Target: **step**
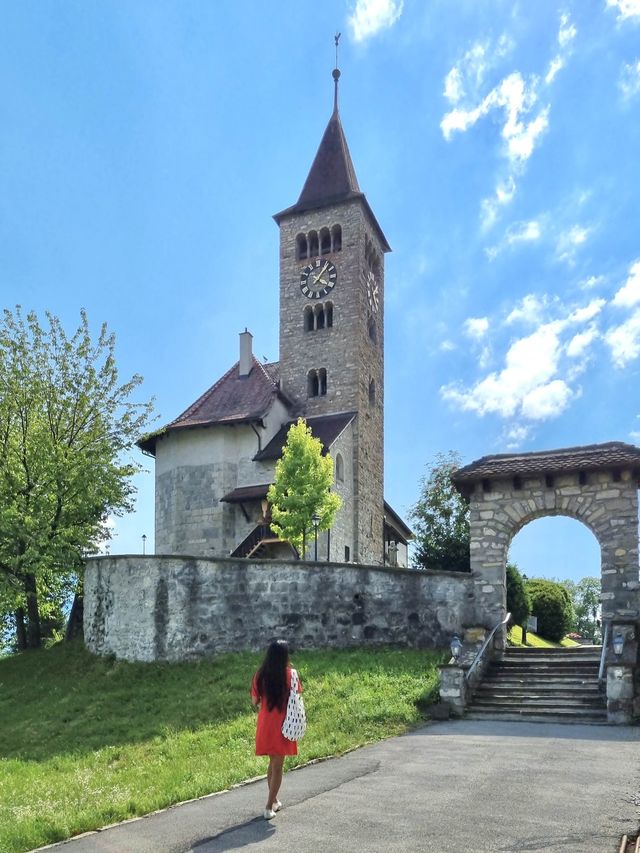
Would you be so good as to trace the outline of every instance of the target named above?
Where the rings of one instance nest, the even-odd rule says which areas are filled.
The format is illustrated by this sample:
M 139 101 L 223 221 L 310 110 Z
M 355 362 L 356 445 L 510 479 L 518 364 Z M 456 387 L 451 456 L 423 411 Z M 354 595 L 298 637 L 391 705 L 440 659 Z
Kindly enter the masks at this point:
M 494 721 L 513 722 L 556 723 L 566 724 L 607 725 L 607 720 L 606 713 L 589 717 L 585 716 L 578 718 L 571 716 L 561 715 L 550 713 L 537 713 L 533 714 L 509 712 L 502 713 L 493 711 L 476 711 L 470 709 L 465 715 L 465 719 Z
M 571 699 L 558 701 L 547 697 L 534 697 L 530 696 L 519 699 L 504 697 L 483 696 L 476 698 L 472 704 L 474 708 L 485 707 L 513 707 L 526 708 L 530 707 L 563 710 L 579 710 L 604 708 L 605 704 L 602 700 L 584 699 Z
M 572 686 L 560 685 L 532 685 L 524 683 L 515 685 L 506 685 L 499 683 L 487 683 L 485 682 L 477 687 L 476 694 L 480 695 L 488 692 L 499 695 L 519 695 L 523 693 L 536 695 L 563 696 L 572 697 L 585 696 L 598 697 L 604 695 L 596 686 L 586 685 L 576 685 Z
M 560 675 L 564 674 L 569 675 L 584 675 L 597 677 L 599 671 L 597 667 L 586 667 L 578 666 L 574 667 L 539 665 L 531 665 L 527 666 L 517 665 L 491 665 L 486 672 L 490 673 L 494 673 L 498 672 L 512 675 L 517 673 L 522 674 L 541 674 Z

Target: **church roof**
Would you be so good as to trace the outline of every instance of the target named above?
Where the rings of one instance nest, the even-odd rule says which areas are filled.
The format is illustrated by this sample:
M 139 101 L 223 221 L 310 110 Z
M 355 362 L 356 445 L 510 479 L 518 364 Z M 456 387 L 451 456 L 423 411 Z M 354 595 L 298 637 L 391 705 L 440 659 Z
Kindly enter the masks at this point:
M 247 376 L 239 376 L 239 361 L 178 417 L 160 430 L 143 437 L 137 443 L 141 450 L 154 455 L 157 439 L 169 432 L 181 429 L 208 426 L 218 424 L 236 424 L 259 420 L 266 414 L 275 397 L 280 397 L 287 405 L 289 402 L 279 389 L 279 366 L 278 362 L 263 364 L 252 356 L 253 367 Z
M 455 472 L 452 479 L 456 485 L 492 478 L 506 478 L 517 476 L 540 474 L 555 474 L 571 472 L 601 470 L 624 467 L 640 468 L 640 448 L 623 442 L 606 443 L 572 447 L 548 451 L 539 451 L 516 454 L 501 454 L 486 456 L 479 459 Z
M 305 419 L 307 424 L 311 429 L 313 436 L 319 439 L 323 446 L 323 453 L 327 452 L 332 444 L 355 417 L 355 411 L 335 414 L 309 417 Z M 291 421 L 284 424 L 266 446 L 254 456 L 254 461 L 276 460 L 281 457 L 283 448 L 286 442 L 289 429 L 296 421 Z
M 384 251 L 391 251 L 387 241 L 364 195 L 360 190 L 349 150 L 337 107 L 336 107 L 328 123 L 301 193 L 296 204 L 276 214 L 274 218 L 278 224 L 285 216 L 344 202 L 356 198 L 362 201 L 379 235 Z

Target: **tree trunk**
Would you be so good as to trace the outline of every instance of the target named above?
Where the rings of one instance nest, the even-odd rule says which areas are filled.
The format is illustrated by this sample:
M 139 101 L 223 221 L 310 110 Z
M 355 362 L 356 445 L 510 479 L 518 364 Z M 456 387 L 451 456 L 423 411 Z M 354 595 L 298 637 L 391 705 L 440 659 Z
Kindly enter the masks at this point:
M 77 636 L 83 636 L 83 596 L 76 594 L 73 601 L 66 628 L 65 635 L 65 641 L 69 641 L 73 639 Z
M 24 651 L 27 647 L 27 639 L 24 609 L 20 607 L 16 609 L 14 614 L 16 623 L 16 639 L 18 651 Z
M 24 577 L 24 587 L 26 596 L 28 621 L 27 628 L 28 648 L 41 648 L 41 631 L 35 574 L 26 574 Z

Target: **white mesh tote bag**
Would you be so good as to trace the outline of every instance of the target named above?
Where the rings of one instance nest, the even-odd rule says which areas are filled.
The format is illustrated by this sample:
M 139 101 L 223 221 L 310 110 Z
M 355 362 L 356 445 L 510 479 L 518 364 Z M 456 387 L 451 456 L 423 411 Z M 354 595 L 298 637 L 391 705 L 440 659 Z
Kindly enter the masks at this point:
M 298 692 L 298 676 L 296 670 L 292 668 L 291 673 L 291 685 L 285 718 L 281 730 L 284 737 L 289 740 L 294 741 L 300 741 L 304 735 L 306 728 L 306 717 L 304 703 L 302 697 Z

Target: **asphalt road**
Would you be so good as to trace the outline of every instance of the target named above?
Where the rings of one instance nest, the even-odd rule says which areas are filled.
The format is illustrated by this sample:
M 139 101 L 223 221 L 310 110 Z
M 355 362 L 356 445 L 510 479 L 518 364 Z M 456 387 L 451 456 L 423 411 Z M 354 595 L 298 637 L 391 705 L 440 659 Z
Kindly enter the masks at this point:
M 381 853 L 424 851 L 431 853 L 510 853 L 517 851 L 559 853 L 618 853 L 621 834 L 637 832 L 640 818 L 640 728 L 625 727 L 460 721 L 432 724 L 404 736 L 366 747 L 339 758 L 301 768 L 286 775 L 280 797 L 285 807 L 271 823 L 260 817 L 266 797 L 266 782 L 259 781 L 47 848 L 65 853 L 212 853 L 236 850 L 308 853 L 323 851 Z

